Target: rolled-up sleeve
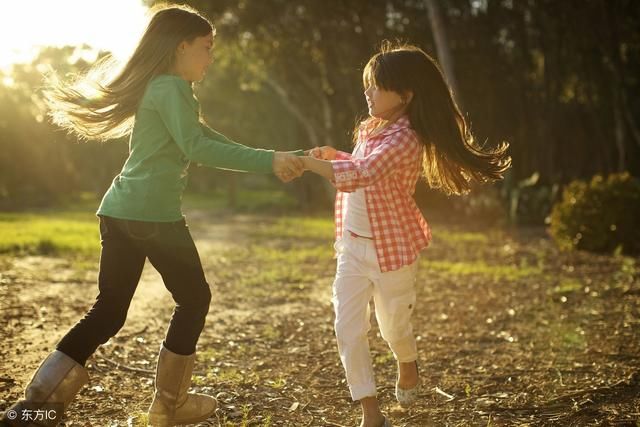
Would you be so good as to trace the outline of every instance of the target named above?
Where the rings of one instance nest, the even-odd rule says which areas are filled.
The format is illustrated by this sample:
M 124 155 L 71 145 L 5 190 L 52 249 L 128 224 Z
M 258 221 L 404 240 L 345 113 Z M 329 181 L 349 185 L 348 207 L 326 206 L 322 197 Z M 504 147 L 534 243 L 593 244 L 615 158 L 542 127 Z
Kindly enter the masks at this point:
M 352 192 L 360 188 L 367 187 L 391 174 L 416 158 L 421 152 L 421 146 L 414 132 L 409 129 L 404 129 L 386 136 L 385 141 L 378 146 L 367 156 L 361 159 L 357 158 L 339 159 L 332 161 L 334 176 L 333 185 L 339 190 L 345 192 Z
M 336 151 L 336 155 L 335 160 L 348 160 L 352 159 L 352 155 L 348 153 L 341 151 Z

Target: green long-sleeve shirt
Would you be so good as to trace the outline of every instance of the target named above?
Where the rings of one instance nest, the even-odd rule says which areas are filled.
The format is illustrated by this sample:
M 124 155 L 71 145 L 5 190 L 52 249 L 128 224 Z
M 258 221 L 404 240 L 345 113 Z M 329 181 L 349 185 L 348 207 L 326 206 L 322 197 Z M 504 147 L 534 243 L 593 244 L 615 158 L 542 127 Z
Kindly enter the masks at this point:
M 120 174 L 116 176 L 103 198 L 97 214 L 132 220 L 164 222 L 176 221 L 182 219 L 181 202 L 183 192 L 187 184 L 188 168 L 191 161 L 211 167 L 261 173 L 272 173 L 273 150 L 256 149 L 236 143 L 199 122 L 199 104 L 194 96 L 190 82 L 173 75 L 159 75 L 151 80 L 147 87 L 135 117 L 135 122 L 129 142 L 129 156 Z

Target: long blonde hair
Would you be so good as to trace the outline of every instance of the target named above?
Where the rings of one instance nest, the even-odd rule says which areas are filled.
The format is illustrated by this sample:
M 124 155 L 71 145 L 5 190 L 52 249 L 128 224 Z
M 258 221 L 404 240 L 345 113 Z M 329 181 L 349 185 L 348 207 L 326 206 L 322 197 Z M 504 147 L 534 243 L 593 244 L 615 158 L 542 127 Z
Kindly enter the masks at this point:
M 148 83 L 155 76 L 169 72 L 174 64 L 176 50 L 182 41 L 192 42 L 196 38 L 216 33 L 212 23 L 193 8 L 183 5 L 161 4 L 151 9 L 152 17 L 134 52 L 119 73 L 117 61 L 108 56 L 96 62 L 87 73 L 73 76 L 69 82 L 61 81 L 55 72 L 46 77 L 44 96 L 49 110 L 49 115 L 54 123 L 81 138 L 102 141 L 121 137 L 130 133 L 133 127 L 134 117 Z
M 491 150 L 478 147 L 436 61 L 416 46 L 383 44 L 382 49 L 369 60 L 363 72 L 363 83 L 366 89 L 369 85 L 373 84 L 383 89 L 400 93 L 412 92 L 413 96 L 406 110 L 411 126 L 424 146 L 422 163 L 423 167 L 423 176 L 431 188 L 438 189 L 447 194 L 464 194 L 470 190 L 472 182 L 489 182 L 502 179 L 504 173 L 511 165 L 511 159 L 507 154 L 508 144 L 504 142 Z M 361 122 L 354 132 L 355 139 L 362 125 L 368 129 L 377 129 L 388 125 L 385 121 L 371 117 Z

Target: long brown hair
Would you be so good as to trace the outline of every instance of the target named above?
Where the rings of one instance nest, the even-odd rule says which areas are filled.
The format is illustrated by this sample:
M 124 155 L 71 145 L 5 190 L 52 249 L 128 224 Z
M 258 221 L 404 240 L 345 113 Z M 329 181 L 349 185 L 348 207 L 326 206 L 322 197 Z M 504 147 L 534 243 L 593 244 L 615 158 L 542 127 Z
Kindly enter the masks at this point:
M 95 63 L 88 72 L 75 76 L 68 82 L 62 82 L 54 72 L 48 76 L 44 93 L 50 116 L 55 124 L 82 138 L 103 141 L 124 136 L 131 131 L 135 114 L 148 83 L 153 77 L 170 71 L 174 63 L 176 50 L 182 41 L 192 42 L 196 37 L 206 36 L 211 33 L 215 34 L 215 29 L 209 20 L 192 8 L 184 5 L 161 4 L 151 9 L 152 17 L 134 52 L 121 70 L 117 72 L 118 64 L 112 57 L 108 56 Z
M 502 179 L 504 173 L 511 165 L 511 158 L 507 155 L 508 143 L 504 142 L 494 149 L 485 149 L 478 147 L 436 61 L 418 47 L 407 44 L 396 46 L 386 43 L 366 64 L 363 74 L 363 82 L 365 89 L 372 84 L 382 89 L 402 94 L 412 91 L 413 95 L 406 110 L 412 127 L 425 147 L 423 151 L 423 175 L 431 188 L 438 189 L 447 194 L 463 194 L 469 191 L 472 182 L 489 182 Z M 382 120 L 370 117 L 359 125 L 369 128 L 383 127 L 389 124 Z M 353 137 L 357 137 L 357 129 Z

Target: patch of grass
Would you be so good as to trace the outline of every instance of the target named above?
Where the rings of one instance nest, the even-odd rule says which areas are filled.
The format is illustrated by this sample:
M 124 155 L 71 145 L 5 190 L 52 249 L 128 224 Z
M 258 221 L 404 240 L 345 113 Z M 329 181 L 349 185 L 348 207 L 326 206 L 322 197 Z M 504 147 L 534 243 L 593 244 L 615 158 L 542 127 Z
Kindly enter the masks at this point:
M 261 335 L 266 340 L 271 342 L 275 341 L 280 340 L 282 336 L 282 332 L 277 328 L 270 324 L 267 324 L 263 329 Z
M 235 385 L 246 383 L 253 383 L 255 379 L 255 374 L 252 373 L 248 375 L 242 372 L 236 368 L 231 368 L 221 369 L 215 368 L 211 377 L 208 376 L 212 373 L 211 372 L 207 373 L 207 379 L 211 378 L 212 382 L 214 383 L 237 384 Z
M 85 195 L 70 202 L 66 205 L 45 210 L 5 213 L 0 213 L 0 254 L 21 255 L 61 255 L 78 254 L 82 256 L 99 253 L 100 247 L 98 221 L 95 215 L 99 202 L 93 195 L 89 196 Z M 282 208 L 294 208 L 296 201 L 282 190 L 250 190 L 238 189 L 237 206 L 238 210 L 257 211 L 267 206 L 276 206 Z M 227 207 L 226 192 L 215 192 L 210 195 L 194 194 L 186 194 L 182 205 L 185 210 L 198 209 L 217 211 Z M 326 235 L 331 237 L 331 232 Z
M 50 212 L 11 214 L 4 213 L 0 214 L 0 253 L 5 253 L 17 255 L 24 254 L 46 254 L 75 253 L 85 255 L 98 253 L 100 246 L 99 230 L 97 219 L 93 211 L 54 211 Z
M 394 360 L 393 353 L 389 352 L 382 353 L 375 356 L 374 361 L 375 365 L 383 365 L 388 363 Z
M 314 217 L 291 216 L 280 218 L 273 223 L 260 225 L 250 232 L 251 237 L 267 239 L 299 239 L 303 242 L 309 240 L 325 240 L 330 243 L 334 238 L 334 226 L 332 216 Z
M 583 332 L 574 324 L 555 323 L 551 325 L 549 333 L 550 331 L 551 344 L 558 348 L 568 352 L 576 349 L 583 350 L 588 346 Z
M 624 285 L 629 285 L 633 283 L 635 279 L 638 275 L 638 267 L 634 258 L 630 257 L 622 256 L 624 257 L 618 257 L 620 260 L 620 266 L 619 270 L 614 273 L 614 282 Z
M 268 386 L 274 389 L 282 389 L 286 386 L 287 382 L 283 375 L 274 380 L 267 380 L 266 382 Z
M 458 231 L 442 228 L 433 233 L 437 234 L 433 237 L 440 241 L 446 241 L 451 244 L 487 244 L 490 240 L 489 233 L 470 232 L 462 231 Z
M 259 241 L 248 247 L 240 248 L 232 248 L 226 251 L 223 256 L 226 267 L 218 272 L 219 278 L 224 281 L 232 283 L 237 291 L 244 294 L 248 297 L 270 300 L 291 300 L 306 296 L 307 287 L 316 281 L 320 275 L 326 274 L 330 269 L 329 265 L 333 262 L 333 252 L 329 247 L 321 246 L 280 248 L 276 246 L 261 245 Z
M 580 280 L 569 278 L 563 278 L 558 285 L 553 288 L 553 292 L 558 294 L 571 293 L 577 291 L 582 290 L 583 284 Z
M 210 362 L 213 362 L 222 358 L 225 354 L 225 353 L 215 348 L 210 347 L 206 347 L 200 350 L 199 350 L 197 354 L 197 358 L 200 363 L 206 364 Z
M 245 270 L 239 275 L 236 273 L 231 273 L 232 280 L 237 285 L 250 287 L 268 284 L 271 286 L 276 285 L 297 285 L 314 281 L 318 277 L 314 274 L 309 274 L 304 272 L 300 266 L 290 266 L 286 264 L 280 263 L 269 266 L 262 265 L 257 268 L 249 268 Z
M 128 420 L 128 425 L 131 427 L 147 427 L 148 425 L 148 413 L 139 411 L 134 413 L 133 414 Z
M 249 426 L 249 422 L 250 418 L 249 419 L 251 408 L 251 406 L 245 403 L 242 407 L 242 416 L 243 414 L 241 425 L 242 427 Z
M 210 371 L 207 371 L 206 375 L 193 375 L 191 380 L 193 385 L 200 386 L 205 386 L 209 384 L 210 384 L 216 380 L 216 377 L 212 370 L 208 370 Z
M 433 260 L 426 258 L 421 258 L 421 266 L 427 271 L 434 271 L 459 276 L 482 276 L 491 278 L 495 280 L 505 280 L 514 281 L 522 278 L 541 274 L 542 270 L 537 267 L 509 265 L 499 264 L 491 265 L 481 261 L 468 261 L 462 262 L 440 261 Z
M 226 265 L 241 265 L 248 260 L 252 261 L 247 267 L 259 265 L 266 266 L 270 268 L 285 264 L 292 270 L 299 269 L 303 267 L 305 271 L 317 268 L 326 268 L 326 263 L 333 263 L 333 248 L 329 245 L 299 246 L 282 247 L 277 245 L 269 245 L 261 241 L 255 242 L 250 245 L 246 247 L 229 248 L 218 259 L 223 261 Z
M 227 416 L 223 414 L 220 418 L 219 425 L 225 427 L 246 427 L 253 426 L 268 427 L 272 426 L 272 415 L 268 413 L 258 425 L 259 417 L 252 419 L 250 417 L 251 405 L 246 404 L 241 407 L 242 413 L 242 420 L 238 422 L 228 420 Z
M 293 264 L 310 263 L 316 263 L 320 261 L 331 261 L 333 258 L 333 250 L 330 245 L 315 245 L 310 247 L 293 247 L 285 249 L 284 248 L 264 246 L 254 246 L 250 248 L 251 255 L 256 258 L 261 262 L 285 262 Z

